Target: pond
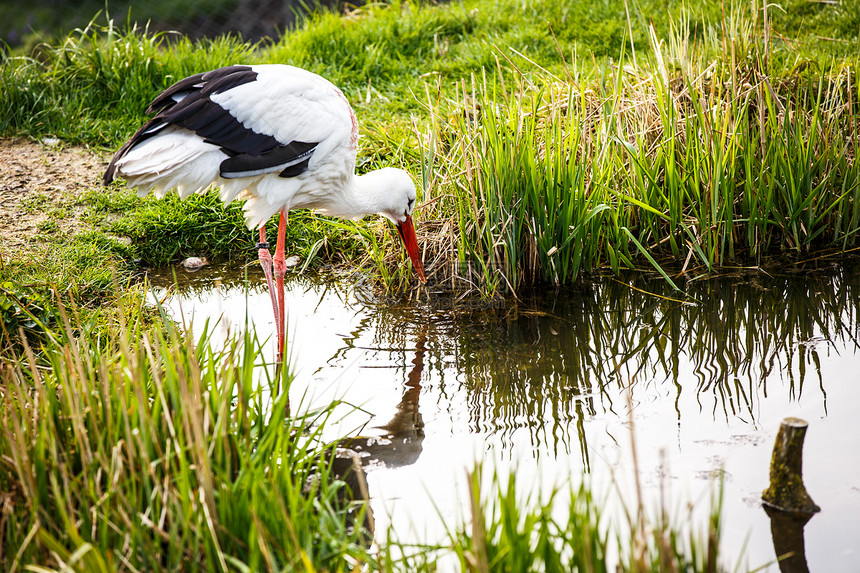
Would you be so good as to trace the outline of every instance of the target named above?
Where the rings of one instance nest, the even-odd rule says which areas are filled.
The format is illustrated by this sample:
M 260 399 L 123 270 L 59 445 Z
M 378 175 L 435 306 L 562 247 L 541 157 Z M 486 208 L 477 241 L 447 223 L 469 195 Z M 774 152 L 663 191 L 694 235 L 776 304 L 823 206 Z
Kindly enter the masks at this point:
M 514 302 L 490 303 L 430 290 L 408 302 L 378 298 L 370 287 L 332 283 L 300 276 L 288 281 L 288 355 L 296 377 L 290 392 L 294 407 L 320 406 L 338 398 L 344 401 L 338 421 L 327 429 L 332 436 L 376 436 L 365 447 L 369 489 L 378 532 L 392 524 L 401 541 L 433 541 L 444 536 L 444 523 L 462 519 L 468 499 L 466 474 L 479 460 L 503 473 L 516 471 L 519 485 L 544 490 L 588 480 L 599 496 L 617 489 L 628 506 L 635 505 L 635 480 L 631 444 L 631 419 L 646 510 L 656 516 L 662 500 L 671 515 L 704 531 L 711 496 L 723 480 L 723 565 L 778 572 L 769 519 L 759 501 L 767 482 L 771 450 L 781 419 L 792 415 L 810 422 L 804 449 L 804 479 L 810 495 L 822 509 L 804 528 L 806 559 L 811 571 L 855 571 L 860 551 L 860 268 L 832 265 L 812 273 L 750 271 L 689 283 L 689 298 L 677 301 L 662 281 L 644 277 L 604 278 L 576 288 L 527 293 Z M 266 345 L 269 361 L 274 357 L 272 308 L 257 266 L 238 276 L 234 265 L 209 267 L 192 274 L 178 269 L 175 277 L 153 276 L 154 295 L 198 334 L 209 319 L 220 337 L 243 329 L 247 318 Z

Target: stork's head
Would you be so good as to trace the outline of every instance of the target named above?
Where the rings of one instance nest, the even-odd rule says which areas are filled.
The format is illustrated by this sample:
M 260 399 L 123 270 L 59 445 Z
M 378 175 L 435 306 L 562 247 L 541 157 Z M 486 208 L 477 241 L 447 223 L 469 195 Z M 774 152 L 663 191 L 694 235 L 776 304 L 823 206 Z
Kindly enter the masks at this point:
M 411 213 L 416 204 L 417 196 L 415 184 L 409 174 L 401 169 L 391 168 L 384 168 L 367 174 L 362 177 L 366 183 L 375 187 L 376 191 L 378 213 L 388 218 L 396 225 L 397 229 L 418 276 L 422 283 L 426 282 L 425 274 L 416 239 Z
M 406 218 L 410 216 L 417 199 L 416 187 L 410 175 L 404 170 L 393 168 L 384 168 L 365 174 L 362 178 L 365 184 L 373 187 L 376 195 L 378 213 L 383 215 L 396 224 L 404 222 Z

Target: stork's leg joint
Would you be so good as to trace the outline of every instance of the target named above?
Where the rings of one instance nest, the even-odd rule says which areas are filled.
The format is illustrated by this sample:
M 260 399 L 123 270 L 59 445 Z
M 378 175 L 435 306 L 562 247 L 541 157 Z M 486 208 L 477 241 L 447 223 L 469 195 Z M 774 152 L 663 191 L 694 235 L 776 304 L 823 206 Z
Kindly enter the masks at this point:
M 275 278 L 283 278 L 286 273 L 286 263 L 285 259 L 275 257 L 273 261 L 273 266 L 274 274 Z
M 265 266 L 267 265 L 271 268 L 273 262 L 272 257 L 270 251 L 266 248 L 260 248 L 258 251 L 258 257 L 265 272 Z
M 272 277 L 273 261 L 272 256 L 270 252 L 267 248 L 259 248 L 258 251 L 258 255 L 259 261 L 266 277 L 268 282 L 271 284 Z

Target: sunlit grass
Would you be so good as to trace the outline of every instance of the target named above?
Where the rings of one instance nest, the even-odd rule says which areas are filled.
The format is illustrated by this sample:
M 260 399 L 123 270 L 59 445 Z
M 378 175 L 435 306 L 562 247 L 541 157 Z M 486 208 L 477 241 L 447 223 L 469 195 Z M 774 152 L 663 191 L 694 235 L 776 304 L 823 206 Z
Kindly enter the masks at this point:
M 752 46 L 741 61 L 709 60 L 725 37 L 694 41 L 682 30 L 661 41 L 652 30 L 650 51 L 637 53 L 638 66 L 624 53 L 609 77 L 599 65 L 587 73 L 572 64 L 568 76 L 535 78 L 503 68 L 460 83 L 455 99 L 428 100 L 432 124 L 422 135 L 424 173 L 433 173 L 431 217 L 449 218 L 457 234 L 444 258 L 457 262 L 441 270 L 463 286 L 478 285 L 487 294 L 532 283 L 568 284 L 585 272 L 608 266 L 616 272 L 623 268 L 653 267 L 674 286 L 670 273 L 707 273 L 728 264 L 758 264 L 766 257 L 854 248 L 860 228 L 860 169 L 854 159 L 855 116 L 860 108 L 853 93 L 851 68 L 835 68 L 827 74 L 798 73 L 784 77 L 770 76 L 761 68 L 765 54 L 757 50 L 743 18 L 737 28 L 726 32 L 739 46 Z
M 495 473 L 488 479 L 480 465 L 470 476 L 470 521 L 454 532 L 452 541 L 461 571 L 480 573 L 516 573 L 528 571 L 542 571 L 550 573 L 622 571 L 636 573 L 675 571 L 712 572 L 725 571 L 728 564 L 720 563 L 719 545 L 721 532 L 721 485 L 717 485 L 709 510 L 709 520 L 703 532 L 687 523 L 683 530 L 680 523 L 685 520 L 674 514 L 670 519 L 667 507 L 658 508 L 659 515 L 652 519 L 644 508 L 628 510 L 625 517 L 613 518 L 606 515 L 607 502 L 619 502 L 615 495 L 596 500 L 594 492 L 584 485 L 560 487 L 550 492 L 540 492 L 526 486 L 512 473 L 505 479 Z
M 651 2 L 491 3 L 477 1 L 436 7 L 403 2 L 311 16 L 271 46 L 253 46 L 230 36 L 198 42 L 106 23 L 73 33 L 61 45 L 40 47 L 31 57 L 8 58 L 0 69 L 0 133 L 55 137 L 114 150 L 143 120 L 145 106 L 159 91 L 188 74 L 235 63 L 279 62 L 300 65 L 327 77 L 342 87 L 360 119 L 359 172 L 392 164 L 420 174 L 424 205 L 415 216 L 431 282 L 493 296 L 532 284 L 567 284 L 596 269 L 655 268 L 673 285 L 680 273 L 695 277 L 729 264 L 758 265 L 767 257 L 855 248 L 860 223 L 860 171 L 855 160 L 857 50 L 850 47 L 851 16 L 838 7 L 818 6 L 801 29 L 786 29 L 810 8 L 792 1 L 765 20 L 761 9 L 742 3 L 696 4 L 674 11 Z M 134 241 L 126 256 L 159 265 L 189 255 L 251 258 L 254 236 L 243 229 L 238 206 L 222 208 L 209 196 L 186 201 L 132 202 L 112 230 Z M 292 215 L 290 242 L 303 258 L 366 266 L 390 289 L 411 284 L 397 239 L 378 222 L 325 226 L 320 218 Z M 834 26 L 832 42 L 816 41 L 829 22 Z
M 163 266 L 190 256 L 206 256 L 214 258 L 234 258 L 240 262 L 256 260 L 258 232 L 246 228 L 241 201 L 223 205 L 215 192 L 196 195 L 182 201 L 173 193 L 161 199 L 150 197 L 139 199 L 135 194 L 117 186 L 109 189 L 92 190 L 84 200 L 95 213 L 110 216 L 110 222 L 102 222 L 103 228 L 116 235 L 127 237 L 131 240 L 135 257 L 152 266 Z M 321 250 L 329 264 L 338 265 L 356 258 L 363 247 L 353 233 L 338 230 L 322 219 L 304 211 L 290 212 L 286 237 L 287 255 L 299 255 L 304 262 Z M 276 237 L 278 220 L 275 216 L 267 224 L 267 237 Z
M 248 334 L 217 350 L 205 337 L 195 344 L 165 322 L 156 330 L 128 323 L 106 334 L 96 334 L 60 309 L 63 319 L 38 350 L 29 348 L 0 367 L 3 391 L 0 401 L 4 423 L 0 438 L 4 500 L 16 519 L 4 521 L 2 562 L 5 569 L 24 569 L 30 564 L 57 569 L 89 571 L 201 568 L 207 570 L 350 570 L 347 559 L 359 563 L 368 560 L 361 521 L 348 517 L 350 501 L 344 498 L 342 484 L 330 472 L 331 446 L 322 445 L 318 434 L 330 411 L 288 414 L 289 373 L 280 382 L 262 375 L 260 345 Z

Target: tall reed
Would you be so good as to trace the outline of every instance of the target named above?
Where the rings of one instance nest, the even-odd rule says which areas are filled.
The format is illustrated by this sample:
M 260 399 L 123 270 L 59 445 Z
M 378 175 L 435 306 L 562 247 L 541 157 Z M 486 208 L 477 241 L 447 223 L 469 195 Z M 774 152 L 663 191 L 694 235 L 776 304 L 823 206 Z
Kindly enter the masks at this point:
M 465 524 L 453 534 L 452 544 L 462 571 L 473 573 L 517 573 L 527 571 L 578 573 L 621 571 L 635 573 L 678 571 L 717 573 L 726 569 L 719 563 L 719 544 L 721 529 L 721 485 L 711 500 L 708 524 L 704 535 L 691 528 L 685 531 L 679 528 L 680 521 L 674 516 L 670 525 L 668 508 L 661 506 L 658 518 L 652 519 L 643 510 L 627 512 L 626 519 L 613 519 L 604 515 L 605 500 L 595 500 L 589 488 L 582 486 L 556 489 L 539 499 L 511 474 L 506 481 L 494 473 L 485 489 L 483 471 L 480 465 L 470 476 L 471 511 L 469 524 Z
M 28 346 L 18 358 L 0 366 L 3 390 L 0 403 L 4 424 L 0 434 L 0 481 L 5 509 L 0 527 L 0 562 L 5 570 L 20 571 L 32 566 L 81 571 L 319 569 L 339 572 L 368 559 L 361 519 L 346 518 L 351 503 L 330 469 L 331 446 L 323 446 L 318 436 L 329 410 L 298 416 L 287 415 L 287 392 L 277 393 L 278 382 L 260 374 L 260 345 L 249 333 L 217 350 L 205 336 L 197 345 L 165 322 L 155 331 L 132 323 L 101 337 L 86 330 L 62 310 L 63 324 L 38 352 Z
M 607 265 L 616 272 L 624 267 L 653 266 L 674 286 L 668 273 L 711 270 L 730 264 L 758 264 L 765 256 L 854 248 L 860 228 L 860 167 L 855 160 L 856 115 L 860 113 L 853 68 L 836 66 L 825 74 L 801 67 L 786 75 L 770 75 L 766 57 L 748 15 L 727 15 L 723 29 L 696 40 L 683 23 L 663 40 L 650 28 L 650 51 L 637 50 L 635 59 L 622 52 L 617 65 L 595 65 L 591 71 L 574 61 L 563 76 L 521 72 L 512 61 L 456 85 L 456 98 L 429 100 L 431 127 L 421 135 L 426 150 L 423 172 L 437 172 L 428 217 L 449 219 L 457 238 L 449 243 L 447 278 L 493 293 L 501 286 L 514 290 L 526 283 L 569 283 L 585 272 Z

